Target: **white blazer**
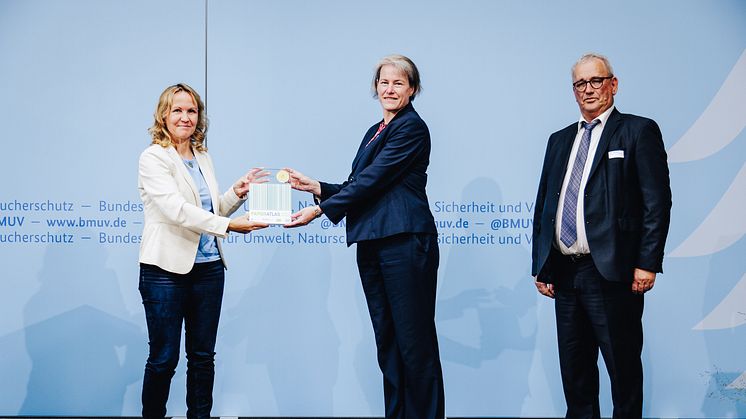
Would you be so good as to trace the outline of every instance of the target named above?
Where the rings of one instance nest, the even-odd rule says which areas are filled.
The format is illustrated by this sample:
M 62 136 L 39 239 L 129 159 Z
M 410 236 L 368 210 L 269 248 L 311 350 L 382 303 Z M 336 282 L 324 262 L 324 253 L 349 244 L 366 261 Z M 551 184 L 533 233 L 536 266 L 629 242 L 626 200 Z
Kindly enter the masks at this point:
M 165 148 L 159 145 L 152 145 L 140 154 L 139 164 L 138 187 L 141 199 L 144 205 L 144 225 L 138 262 L 155 265 L 167 271 L 179 274 L 188 273 L 194 265 L 201 233 L 206 233 L 222 238 L 226 237 L 229 221 L 227 217 L 238 209 L 245 200 L 238 197 L 231 186 L 222 196 L 218 195 L 218 187 L 211 158 L 207 153 L 193 151 L 210 192 L 214 214 L 202 208 L 198 188 L 175 148 L 171 146 Z M 217 240 L 217 246 L 224 264 L 221 240 Z

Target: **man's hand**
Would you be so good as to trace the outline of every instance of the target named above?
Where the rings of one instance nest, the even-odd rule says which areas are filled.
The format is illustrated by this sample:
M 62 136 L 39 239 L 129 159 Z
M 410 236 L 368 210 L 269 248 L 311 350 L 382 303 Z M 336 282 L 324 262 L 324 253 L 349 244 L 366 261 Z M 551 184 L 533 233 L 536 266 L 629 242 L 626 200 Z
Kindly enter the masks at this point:
M 645 270 L 638 268 L 634 269 L 634 277 L 632 285 L 632 292 L 638 294 L 642 294 L 648 291 L 653 288 L 655 281 L 656 273 Z
M 555 297 L 554 290 L 554 285 L 552 284 L 547 284 L 542 282 L 538 282 L 537 277 L 534 277 L 535 285 L 537 289 L 541 294 L 546 296 L 550 298 L 554 298 Z

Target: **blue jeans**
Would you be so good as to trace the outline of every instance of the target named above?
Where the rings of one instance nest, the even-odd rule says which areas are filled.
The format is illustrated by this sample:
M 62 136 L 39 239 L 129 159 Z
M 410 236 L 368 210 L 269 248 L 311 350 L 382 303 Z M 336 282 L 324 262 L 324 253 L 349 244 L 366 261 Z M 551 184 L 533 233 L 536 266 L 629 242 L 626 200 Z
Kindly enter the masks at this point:
M 209 418 L 212 405 L 212 393 L 214 378 L 214 352 L 224 287 L 224 267 L 221 260 L 212 262 L 196 264 L 188 274 L 175 274 L 152 265 L 140 264 L 140 274 L 139 287 L 145 311 L 149 338 L 149 354 L 145 368 L 142 397 L 143 408 L 142 412 L 143 418 L 164 418 L 171 383 L 179 358 L 182 321 L 185 326 L 185 345 L 187 360 L 187 390 L 186 394 L 187 418 Z

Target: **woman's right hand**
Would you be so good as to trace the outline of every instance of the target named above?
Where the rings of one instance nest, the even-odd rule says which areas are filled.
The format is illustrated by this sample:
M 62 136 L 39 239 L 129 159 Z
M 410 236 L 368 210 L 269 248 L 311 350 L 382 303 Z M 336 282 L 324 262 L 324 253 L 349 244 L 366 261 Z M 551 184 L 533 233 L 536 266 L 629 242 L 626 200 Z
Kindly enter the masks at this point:
M 244 234 L 249 233 L 252 231 L 262 229 L 268 227 L 268 224 L 253 221 L 249 221 L 248 214 L 242 216 L 231 219 L 228 228 L 229 233 L 230 231 Z
M 260 168 L 253 168 L 245 175 L 240 178 L 234 183 L 233 188 L 234 191 L 239 198 L 242 199 L 246 198 L 246 194 L 249 192 L 251 183 L 263 183 L 268 182 L 266 178 L 270 172 L 264 170 Z
M 320 196 L 321 192 L 320 183 L 316 180 L 310 178 L 302 173 L 290 168 L 284 168 L 289 173 L 290 177 L 290 183 L 292 188 L 299 191 L 309 192 L 316 196 Z

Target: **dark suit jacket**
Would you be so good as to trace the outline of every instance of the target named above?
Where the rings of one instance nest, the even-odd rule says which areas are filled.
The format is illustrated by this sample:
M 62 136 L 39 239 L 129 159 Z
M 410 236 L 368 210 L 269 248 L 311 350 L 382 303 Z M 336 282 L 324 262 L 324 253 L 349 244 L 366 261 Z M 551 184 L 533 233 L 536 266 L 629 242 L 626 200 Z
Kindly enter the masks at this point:
M 365 134 L 352 165 L 352 170 L 347 181 L 341 184 L 332 184 L 321 182 L 321 209 L 332 222 L 339 223 L 346 215 L 347 245 L 360 241 L 387 237 L 401 233 L 437 233 L 426 194 L 427 171 L 431 146 L 428 128 L 410 103 L 396 115 L 374 141 L 365 147 L 378 129 L 379 122 L 372 126 Z
M 614 109 L 608 119 L 601 136 L 584 193 L 585 226 L 592 258 L 598 270 L 607 280 L 629 282 L 633 280 L 633 269 L 640 268 L 654 272 L 662 272 L 662 262 L 670 218 L 671 196 L 667 158 L 659 127 L 653 120 L 629 114 L 623 114 Z M 535 204 L 533 232 L 532 273 L 542 282 L 553 283 L 550 253 L 555 237 L 555 222 L 560 192 L 569 161 L 570 152 L 578 130 L 578 123 L 573 124 L 553 134 L 549 138 Z M 623 158 L 610 158 L 609 151 L 623 151 Z

